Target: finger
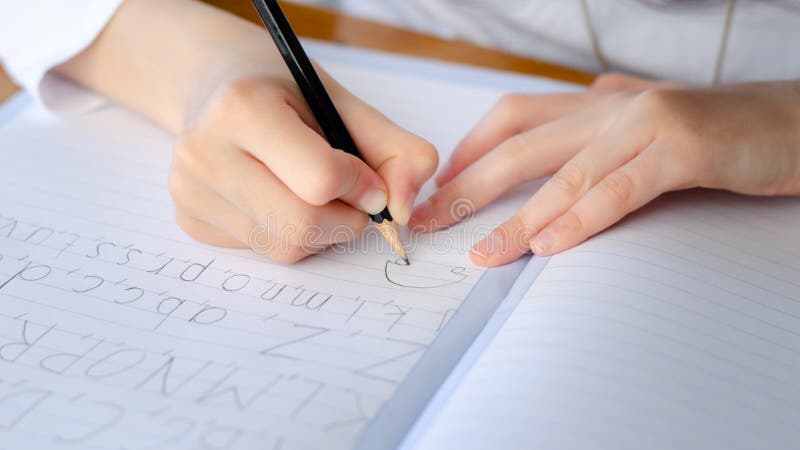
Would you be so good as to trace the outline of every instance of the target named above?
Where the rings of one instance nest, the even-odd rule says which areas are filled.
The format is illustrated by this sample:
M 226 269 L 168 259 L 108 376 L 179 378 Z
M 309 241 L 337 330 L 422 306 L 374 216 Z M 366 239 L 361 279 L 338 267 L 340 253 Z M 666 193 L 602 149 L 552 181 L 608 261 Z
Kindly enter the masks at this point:
M 221 239 L 222 236 L 216 236 L 210 230 L 216 230 L 217 234 L 223 234 L 239 243 L 236 247 L 249 247 L 249 235 L 259 224 L 218 194 L 199 184 L 195 183 L 190 187 L 172 188 L 175 201 L 176 215 L 184 221 L 178 223 L 183 227 L 184 222 L 192 225 L 187 219 L 191 218 L 195 221 L 206 225 L 209 229 L 208 238 Z M 186 195 L 192 195 L 192 200 L 186 200 Z M 205 229 L 199 226 L 192 226 L 192 229 Z M 188 234 L 193 235 L 191 230 L 184 228 Z
M 176 219 L 178 224 L 188 235 L 201 242 L 215 246 L 233 248 L 248 248 L 272 260 L 282 263 L 293 263 L 323 250 L 324 246 L 297 246 L 275 237 L 264 225 L 257 225 L 253 220 L 223 201 L 221 201 L 222 208 L 213 208 L 213 212 L 206 208 L 201 211 L 206 220 L 197 218 L 195 209 L 176 207 Z
M 306 247 L 293 245 L 277 240 L 263 228 L 257 225 L 249 225 L 250 220 L 238 211 L 228 214 L 213 215 L 214 224 L 199 219 L 182 209 L 176 209 L 177 224 L 191 237 L 201 242 L 218 247 L 239 248 L 248 248 L 261 255 L 274 261 L 286 264 L 290 264 L 322 251 L 325 247 Z
M 451 214 L 452 206 L 467 200 L 478 210 L 518 184 L 543 177 L 554 172 L 594 137 L 603 120 L 602 116 L 587 110 L 546 124 L 527 132 L 515 136 L 502 143 L 496 150 L 487 154 L 441 188 L 415 210 L 411 223 L 412 228 L 425 231 L 430 231 L 448 226 L 464 218 Z
M 329 90 L 334 101 L 357 145 L 369 166 L 374 168 L 389 188 L 388 208 L 398 223 L 404 225 L 408 222 L 419 191 L 423 184 L 432 177 L 438 165 L 438 154 L 435 148 L 428 142 L 398 126 L 382 114 L 356 97 L 334 82 L 328 82 Z
M 513 217 L 487 238 L 501 241 L 487 248 L 487 242 L 478 242 L 471 255 L 476 264 L 493 266 L 510 262 L 524 253 L 519 244 L 503 241 L 520 235 L 519 228 L 524 225 L 524 236 L 538 236 L 545 227 L 568 210 L 599 182 L 615 170 L 629 162 L 634 156 L 649 146 L 654 130 L 647 126 L 635 126 L 630 120 L 622 120 L 617 124 L 569 161 L 547 182 L 534 195 Z
M 436 179 L 437 186 L 442 186 L 484 155 L 511 137 L 579 110 L 593 104 L 598 97 L 590 94 L 582 93 L 570 93 L 566 94 L 512 94 L 504 96 L 492 109 L 465 137 L 455 149 L 447 165 L 440 172 Z
M 369 223 L 366 214 L 342 202 L 335 201 L 322 206 L 309 205 L 295 195 L 268 168 L 245 152 L 216 147 L 208 163 L 214 170 L 193 169 L 194 160 L 177 151 L 170 187 L 175 203 L 193 211 L 193 215 L 212 223 L 240 212 L 252 222 L 245 224 L 217 225 L 224 230 L 240 230 L 236 237 L 246 242 L 247 227 L 268 226 L 272 233 L 293 246 L 323 246 L 355 239 Z
M 345 203 L 338 201 L 334 201 L 321 206 L 310 205 L 299 199 L 267 168 L 258 161 L 243 154 L 242 161 L 229 169 L 230 180 L 224 184 L 221 193 L 225 198 L 252 217 L 261 225 L 266 225 L 292 245 L 307 246 L 326 246 L 353 240 L 360 235 L 370 222 L 367 215 Z
M 575 246 L 619 221 L 628 214 L 654 199 L 664 192 L 675 189 L 684 183 L 686 177 L 683 169 L 670 158 L 665 158 L 667 152 L 661 151 L 655 146 L 651 146 L 630 162 L 610 174 L 590 190 L 565 213 L 552 222 L 533 238 L 531 245 L 532 250 L 538 255 L 548 255 L 561 252 Z
M 232 92 L 226 94 L 235 105 L 223 109 L 234 112 L 217 118 L 225 123 L 220 129 L 235 130 L 233 144 L 238 147 L 244 149 L 270 169 L 275 176 L 297 196 L 312 205 L 323 205 L 335 199 L 341 199 L 368 213 L 378 213 L 386 207 L 387 189 L 379 175 L 358 158 L 341 151 L 334 151 L 324 138 L 304 122 L 289 99 L 289 93 L 256 80 L 249 80 L 235 85 Z
M 503 265 L 513 261 L 530 251 L 530 242 L 536 230 L 531 226 L 525 223 L 523 218 L 520 214 L 516 214 L 507 221 L 495 229 L 486 237 L 473 246 L 470 252 L 470 259 L 478 266 L 491 267 Z
M 181 157 L 177 157 L 174 161 L 170 174 L 168 187 L 175 206 L 176 218 L 180 226 L 191 236 L 196 239 L 211 245 L 239 248 L 248 246 L 248 236 L 251 230 L 256 226 L 256 222 L 209 187 L 186 173 L 186 169 Z
M 248 248 L 247 244 L 214 226 L 206 222 L 197 219 L 176 208 L 176 221 L 183 231 L 196 240 L 214 246 L 232 248 Z
M 323 249 L 314 249 L 288 245 L 277 242 L 271 238 L 267 238 L 253 232 L 259 230 L 258 226 L 252 229 L 248 237 L 249 243 L 244 243 L 216 226 L 191 216 L 181 211 L 176 211 L 176 219 L 181 228 L 191 237 L 201 242 L 218 247 L 239 248 L 248 248 L 259 254 L 279 263 L 290 264 L 317 253 Z M 230 226 L 222 224 L 226 227 Z

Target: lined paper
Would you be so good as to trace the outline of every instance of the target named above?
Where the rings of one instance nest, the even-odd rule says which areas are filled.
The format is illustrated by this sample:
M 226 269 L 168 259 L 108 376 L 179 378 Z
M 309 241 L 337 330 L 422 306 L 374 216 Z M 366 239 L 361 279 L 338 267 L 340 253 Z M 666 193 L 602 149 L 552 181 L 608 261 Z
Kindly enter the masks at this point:
M 567 253 L 554 256 L 416 448 L 521 448 L 710 449 L 797 448 L 800 437 L 800 204 L 796 198 L 760 199 L 707 191 L 694 191 L 667 196 L 613 229 Z
M 0 128 L 0 362 L 0 448 L 72 448 L 349 449 L 483 275 L 483 270 L 470 265 L 465 254 L 478 235 L 475 231 L 501 222 L 526 196 L 521 192 L 479 215 L 464 227 L 435 236 L 420 237 L 413 249 L 413 266 L 400 266 L 375 230 L 359 241 L 361 251 L 343 254 L 335 249 L 292 266 L 277 265 L 251 252 L 217 249 L 194 242 L 175 226 L 166 184 L 172 138 L 145 121 L 113 105 L 81 117 L 58 118 L 32 105 Z M 312 46 L 316 55 L 339 80 L 399 122 L 448 151 L 503 91 L 412 76 L 397 67 L 413 73 L 420 63 L 376 57 L 368 69 L 353 63 L 354 53 L 324 46 Z M 552 89 L 556 84 L 526 80 L 532 89 Z M 359 64 L 371 59 L 361 54 Z

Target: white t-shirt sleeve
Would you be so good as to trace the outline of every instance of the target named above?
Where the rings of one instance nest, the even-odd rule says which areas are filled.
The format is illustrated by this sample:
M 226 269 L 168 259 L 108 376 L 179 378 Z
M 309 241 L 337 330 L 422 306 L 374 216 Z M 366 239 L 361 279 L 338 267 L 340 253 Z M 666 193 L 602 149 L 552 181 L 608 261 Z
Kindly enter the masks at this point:
M 0 15 L 3 19 L 0 28 L 0 60 L 12 78 L 49 108 L 60 110 L 81 109 L 93 106 L 99 99 L 86 90 L 50 72 L 50 69 L 68 60 L 89 46 L 99 34 L 124 0 L 35 0 L 13 1 L 0 1 Z

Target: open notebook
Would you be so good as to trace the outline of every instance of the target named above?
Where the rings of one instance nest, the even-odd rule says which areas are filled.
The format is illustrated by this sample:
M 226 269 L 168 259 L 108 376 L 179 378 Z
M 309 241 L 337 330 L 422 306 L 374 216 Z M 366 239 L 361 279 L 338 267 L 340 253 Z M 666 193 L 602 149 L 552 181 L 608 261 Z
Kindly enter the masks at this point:
M 800 203 L 795 199 L 756 199 L 703 191 L 669 195 L 583 246 L 550 259 L 533 258 L 488 271 L 470 265 L 466 254 L 471 244 L 514 211 L 536 186 L 519 188 L 457 229 L 417 238 L 411 267 L 400 265 L 370 234 L 361 239 L 358 253 L 343 254 L 335 249 L 292 266 L 276 265 L 250 252 L 212 248 L 190 240 L 174 224 L 166 183 L 172 137 L 115 105 L 75 117 L 54 117 L 20 95 L 0 111 L 0 449 L 133 449 L 156 448 L 263 449 L 624 448 L 797 448 L 800 438 Z M 347 86 L 401 124 L 434 142 L 445 156 L 459 138 L 505 91 L 545 92 L 575 88 L 553 82 L 309 43 L 309 51 Z

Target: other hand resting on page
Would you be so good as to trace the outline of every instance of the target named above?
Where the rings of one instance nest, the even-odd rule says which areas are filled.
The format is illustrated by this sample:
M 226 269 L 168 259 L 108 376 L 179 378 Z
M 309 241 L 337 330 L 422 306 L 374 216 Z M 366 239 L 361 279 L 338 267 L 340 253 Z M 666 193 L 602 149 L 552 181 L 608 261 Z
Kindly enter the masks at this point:
M 438 192 L 414 211 L 410 224 L 414 229 L 430 231 L 451 225 L 460 219 L 449 213 L 454 202 L 467 199 L 479 209 L 518 184 L 553 175 L 518 212 L 473 247 L 470 258 L 479 265 L 494 266 L 507 263 L 530 251 L 543 256 L 564 251 L 595 235 L 665 192 L 696 187 L 723 189 L 750 195 L 800 195 L 800 81 L 733 85 L 710 88 L 693 88 L 673 83 L 657 83 L 614 74 L 601 76 L 586 93 L 539 95 L 514 94 L 504 97 L 459 144 L 445 170 L 437 177 Z

